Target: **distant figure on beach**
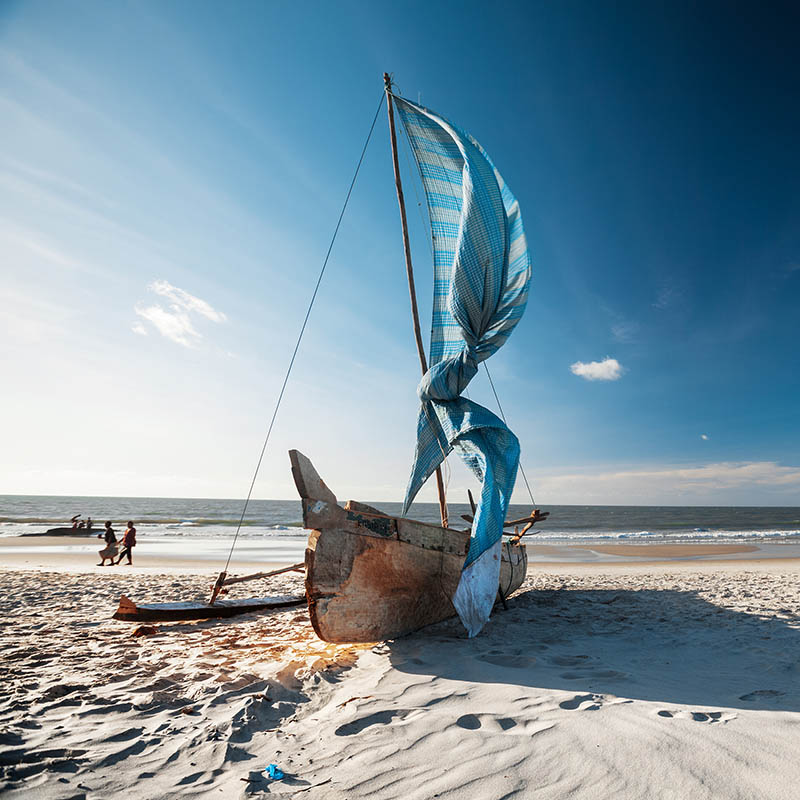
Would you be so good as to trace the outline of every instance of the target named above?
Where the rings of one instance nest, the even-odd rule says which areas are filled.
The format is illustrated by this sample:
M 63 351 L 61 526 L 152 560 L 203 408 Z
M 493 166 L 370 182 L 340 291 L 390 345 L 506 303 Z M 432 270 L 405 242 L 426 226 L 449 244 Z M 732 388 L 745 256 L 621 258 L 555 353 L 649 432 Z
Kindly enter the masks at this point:
M 73 516 L 70 521 L 71 521 L 73 530 L 77 530 L 79 526 L 79 525 L 78 521 L 81 515 L 79 514 L 74 516 Z
M 88 516 L 86 521 L 86 525 L 85 526 L 87 531 L 91 531 L 93 527 L 93 522 L 92 517 Z
M 104 566 L 107 558 L 110 565 L 114 564 L 114 559 L 118 553 L 118 547 L 115 532 L 112 527 L 111 521 L 105 522 L 105 530 L 103 534 L 98 534 L 98 538 L 103 538 L 107 546 L 102 550 L 98 552 L 102 560 L 97 566 Z
M 122 544 L 123 548 L 116 563 L 118 565 L 122 562 L 123 557 L 127 556 L 127 564 L 132 566 L 132 549 L 136 544 L 136 530 L 133 521 L 128 521 L 126 530 L 123 536 Z

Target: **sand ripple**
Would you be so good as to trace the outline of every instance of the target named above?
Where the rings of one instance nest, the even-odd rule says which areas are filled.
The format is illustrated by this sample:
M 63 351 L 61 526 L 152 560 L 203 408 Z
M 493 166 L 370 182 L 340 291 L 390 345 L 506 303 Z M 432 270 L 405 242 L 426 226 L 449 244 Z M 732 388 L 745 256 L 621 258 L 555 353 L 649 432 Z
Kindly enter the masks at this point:
M 304 610 L 291 609 L 226 621 L 159 625 L 154 636 L 131 637 L 133 626 L 108 619 L 121 591 L 137 599 L 192 599 L 206 594 L 209 577 L 0 573 L 4 689 L 0 704 L 0 792 L 10 798 L 110 798 L 134 791 L 137 798 L 281 797 L 389 800 L 536 798 L 793 798 L 800 781 L 800 595 L 796 568 L 615 568 L 603 565 L 603 572 L 535 574 L 475 640 L 467 640 L 454 620 L 405 638 L 372 647 L 330 646 L 316 640 Z M 282 782 L 269 782 L 261 772 L 272 761 L 288 775 Z M 275 584 L 276 592 L 297 589 L 297 576 Z

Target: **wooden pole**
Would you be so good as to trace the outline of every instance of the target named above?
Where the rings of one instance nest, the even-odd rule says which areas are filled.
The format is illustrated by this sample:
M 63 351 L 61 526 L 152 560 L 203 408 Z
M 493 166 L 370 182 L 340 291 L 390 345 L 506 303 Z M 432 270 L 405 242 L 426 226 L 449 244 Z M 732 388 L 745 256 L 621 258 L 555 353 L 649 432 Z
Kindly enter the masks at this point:
M 420 327 L 414 277 L 408 233 L 407 220 L 400 172 L 399 167 L 391 90 L 391 81 L 388 73 L 384 73 L 384 80 L 386 93 L 393 164 L 397 196 L 400 210 L 406 268 L 409 288 L 414 332 L 423 377 L 428 369 Z M 442 527 L 448 527 L 448 514 L 445 497 L 441 468 L 437 467 L 436 476 Z
M 266 578 L 292 571 L 305 571 L 305 563 L 301 562 L 287 567 L 267 572 L 262 572 L 236 577 L 223 579 L 223 585 L 226 586 L 247 581 Z

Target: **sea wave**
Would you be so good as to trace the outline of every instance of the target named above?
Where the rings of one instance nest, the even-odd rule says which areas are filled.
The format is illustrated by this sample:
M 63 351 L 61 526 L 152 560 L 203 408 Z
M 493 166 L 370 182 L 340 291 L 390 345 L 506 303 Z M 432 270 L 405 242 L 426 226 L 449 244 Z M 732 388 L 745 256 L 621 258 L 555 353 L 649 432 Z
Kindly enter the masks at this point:
M 772 528 L 738 530 L 726 528 L 716 529 L 697 527 L 680 530 L 630 530 L 608 529 L 604 530 L 580 529 L 543 530 L 536 535 L 526 537 L 527 542 L 581 543 L 620 541 L 657 542 L 698 542 L 795 541 L 800 538 L 800 526 L 785 528 Z M 227 539 L 236 535 L 238 521 L 228 520 L 224 523 L 217 520 L 211 521 L 199 518 L 193 519 L 155 521 L 151 520 L 136 521 L 137 531 L 140 537 Z M 305 536 L 305 531 L 300 522 L 285 523 L 250 521 L 239 532 L 239 538 L 252 540 L 262 538 L 293 538 Z M 43 533 L 49 528 L 63 526 L 63 522 L 45 521 L 30 518 L 15 520 L 0 517 L 0 538 Z M 84 530 L 77 531 L 77 535 L 94 536 L 102 531 L 102 526 L 96 526 L 89 534 Z M 123 523 L 114 525 L 118 532 L 125 527 Z
M 678 540 L 683 542 L 716 540 L 721 542 L 728 541 L 795 539 L 800 538 L 800 529 L 780 530 L 712 530 L 701 528 L 683 531 L 651 531 L 647 530 L 635 531 L 576 531 L 562 532 L 554 531 L 542 532 L 536 536 L 536 541 L 571 541 L 592 542 L 609 540 L 674 541 Z
M 136 521 L 136 525 L 138 537 L 155 536 L 173 538 L 189 537 L 196 538 L 229 538 L 236 534 L 236 524 L 218 525 L 207 525 L 200 521 L 188 524 L 179 522 L 171 523 L 157 523 Z M 242 527 L 239 533 L 239 538 L 250 539 L 269 537 L 296 537 L 306 535 L 301 524 L 271 524 L 257 523 Z M 44 535 L 48 529 L 58 527 L 70 527 L 63 524 L 54 524 L 51 520 L 45 523 L 37 522 L 0 521 L 0 537 L 11 537 L 37 534 Z M 76 536 L 92 537 L 102 533 L 103 525 L 93 527 L 90 531 L 78 528 L 75 532 Z M 119 534 L 125 527 L 124 523 L 114 523 L 114 529 Z
M 196 526 L 208 527 L 213 526 L 238 526 L 241 521 L 237 518 L 178 518 L 141 516 L 136 519 L 137 525 L 151 525 Z M 49 527 L 69 527 L 72 523 L 60 517 L 12 517 L 0 516 L 0 524 L 28 524 L 45 525 Z M 246 519 L 241 522 L 241 527 L 302 527 L 302 521 L 294 520 L 275 524 L 263 519 Z M 94 528 L 101 527 L 106 518 L 101 519 L 94 518 Z M 115 519 L 115 524 L 122 524 L 131 517 Z

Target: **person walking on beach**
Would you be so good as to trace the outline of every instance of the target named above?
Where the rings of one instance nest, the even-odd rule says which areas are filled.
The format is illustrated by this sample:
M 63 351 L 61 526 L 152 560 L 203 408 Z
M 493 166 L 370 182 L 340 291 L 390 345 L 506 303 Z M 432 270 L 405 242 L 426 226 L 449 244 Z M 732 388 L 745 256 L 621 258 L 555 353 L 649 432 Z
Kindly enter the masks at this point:
M 107 546 L 102 550 L 98 552 L 101 557 L 101 561 L 97 566 L 104 566 L 107 558 L 110 566 L 114 564 L 114 559 L 118 553 L 118 547 L 115 532 L 112 527 L 111 521 L 105 522 L 105 530 L 103 534 L 98 534 L 98 538 L 103 538 Z
M 133 521 L 128 521 L 126 530 L 123 536 L 122 544 L 123 548 L 116 563 L 118 566 L 121 562 L 123 557 L 127 556 L 127 564 L 132 566 L 132 549 L 136 544 L 136 530 Z

